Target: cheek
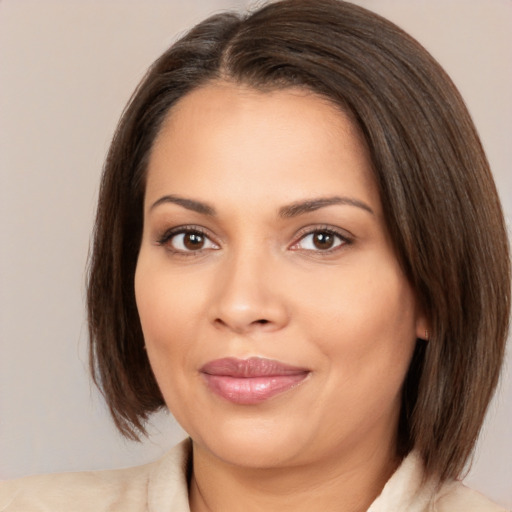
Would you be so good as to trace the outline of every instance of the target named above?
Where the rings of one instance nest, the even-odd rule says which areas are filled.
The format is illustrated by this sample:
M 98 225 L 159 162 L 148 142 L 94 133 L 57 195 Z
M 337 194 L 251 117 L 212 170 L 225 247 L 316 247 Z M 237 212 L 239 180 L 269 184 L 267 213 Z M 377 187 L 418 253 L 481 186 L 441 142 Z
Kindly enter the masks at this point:
M 153 261 L 148 262 L 141 252 L 135 275 L 135 289 L 136 301 L 143 332 L 148 357 L 154 374 L 168 407 L 179 422 L 187 429 L 188 424 L 182 420 L 188 416 L 180 398 L 190 387 L 190 375 L 194 375 L 194 327 L 198 323 L 193 319 L 198 308 L 200 294 L 176 275 L 170 275 Z
M 344 272 L 323 282 L 318 279 L 310 285 L 309 301 L 303 307 L 303 312 L 308 324 L 303 326 L 323 354 L 326 362 L 334 369 L 332 386 L 348 386 L 355 395 L 361 395 L 375 388 L 375 394 L 379 394 L 379 389 L 393 396 L 399 390 L 410 362 L 415 343 L 416 321 L 416 309 L 414 295 L 406 279 L 395 265 L 384 265 L 381 260 L 381 266 L 363 266 L 364 271 L 358 272 L 356 268 L 349 268 Z M 368 272 L 368 268 L 375 268 L 375 272 Z
M 191 316 L 194 302 L 197 308 L 198 294 L 181 285 L 179 280 L 170 275 L 159 267 L 158 262 L 149 263 L 141 251 L 135 275 L 135 291 L 136 301 L 149 359 L 157 380 L 162 388 L 161 378 L 165 374 L 174 375 L 176 370 L 183 366 L 186 355 L 184 351 L 191 337 L 190 326 L 194 324 Z M 170 365 L 174 367 L 172 371 L 168 372 Z
M 168 339 L 170 334 L 179 333 L 186 325 L 190 325 L 190 317 L 193 311 L 199 307 L 200 294 L 191 286 L 184 286 L 183 280 L 175 273 L 169 271 L 165 262 L 161 263 L 158 259 L 149 257 L 142 249 L 137 265 L 135 276 L 135 293 L 138 312 L 147 344 L 161 343 Z M 173 339 L 179 340 L 182 336 L 173 336 Z
M 340 428 L 347 428 L 353 442 L 372 431 L 395 429 L 401 404 L 401 390 L 410 362 L 415 343 L 414 326 L 414 302 L 409 286 L 400 279 L 376 279 L 376 275 L 361 285 L 349 285 L 348 280 L 344 280 L 345 293 L 323 303 L 323 322 L 319 321 L 321 310 L 311 317 L 311 324 L 317 327 L 312 332 L 327 368 L 325 383 L 326 393 L 318 397 L 317 407 L 331 412 L 322 416 L 326 431 L 338 432 Z

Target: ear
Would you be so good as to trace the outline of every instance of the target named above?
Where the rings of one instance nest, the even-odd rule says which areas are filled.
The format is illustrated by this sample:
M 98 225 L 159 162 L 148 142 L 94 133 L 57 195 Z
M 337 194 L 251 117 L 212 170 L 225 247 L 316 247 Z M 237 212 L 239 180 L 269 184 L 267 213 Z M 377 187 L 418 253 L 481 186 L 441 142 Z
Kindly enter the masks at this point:
M 416 325 L 416 338 L 421 340 L 428 341 L 431 335 L 430 325 L 426 318 L 424 314 L 418 314 Z

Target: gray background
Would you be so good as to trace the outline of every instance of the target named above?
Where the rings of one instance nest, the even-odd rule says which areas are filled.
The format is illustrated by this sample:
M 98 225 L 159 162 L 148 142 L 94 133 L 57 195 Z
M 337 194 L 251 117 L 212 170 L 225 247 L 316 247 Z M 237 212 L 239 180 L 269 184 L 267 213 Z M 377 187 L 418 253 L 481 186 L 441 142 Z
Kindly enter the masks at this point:
M 123 440 L 114 429 L 98 394 L 90 385 L 87 374 L 86 333 L 84 314 L 84 270 L 102 161 L 123 106 L 150 63 L 184 30 L 214 11 L 249 4 L 242 0 L 190 0 L 186 1 L 131 0 L 0 0 L 0 479 L 42 472 L 120 467 L 152 460 L 184 435 L 174 421 L 163 413 L 154 418 L 151 438 L 140 445 Z M 474 117 L 493 168 L 508 219 L 512 216 L 511 136 L 512 132 L 512 2 L 508 0 L 361 0 L 356 2 L 380 13 L 399 24 L 424 44 L 450 73 L 463 94 Z M 512 508 L 512 388 L 510 372 L 506 371 L 483 432 L 467 483 Z M 508 366 L 512 363 L 509 347 Z

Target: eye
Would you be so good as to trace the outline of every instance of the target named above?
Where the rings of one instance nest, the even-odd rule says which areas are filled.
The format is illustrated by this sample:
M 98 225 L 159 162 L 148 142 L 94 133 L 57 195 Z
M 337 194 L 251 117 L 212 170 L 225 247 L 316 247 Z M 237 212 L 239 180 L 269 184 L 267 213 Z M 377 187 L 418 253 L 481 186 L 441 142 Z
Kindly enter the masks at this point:
M 163 237 L 158 242 L 157 244 L 166 246 L 170 251 L 180 253 L 190 253 L 213 249 L 219 249 L 219 246 L 212 241 L 205 233 L 197 229 L 183 228 L 184 227 L 171 230 L 165 233 Z
M 318 230 L 311 231 L 302 236 L 291 248 L 294 250 L 315 251 L 321 251 L 325 252 L 333 250 L 345 244 L 350 242 L 346 237 L 332 230 L 326 229 L 316 229 Z

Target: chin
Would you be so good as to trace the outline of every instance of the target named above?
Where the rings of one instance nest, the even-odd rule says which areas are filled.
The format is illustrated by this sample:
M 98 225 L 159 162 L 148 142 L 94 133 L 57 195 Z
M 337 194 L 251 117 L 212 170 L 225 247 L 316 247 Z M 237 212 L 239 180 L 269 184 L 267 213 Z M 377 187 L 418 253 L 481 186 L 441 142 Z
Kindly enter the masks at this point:
M 257 469 L 272 468 L 298 463 L 303 453 L 302 448 L 310 444 L 306 436 L 298 432 L 294 432 L 278 423 L 253 422 L 245 426 L 234 423 L 218 429 L 212 429 L 205 433 L 199 433 L 191 436 L 195 445 L 209 452 L 217 458 L 222 460 L 226 463 L 242 467 Z

